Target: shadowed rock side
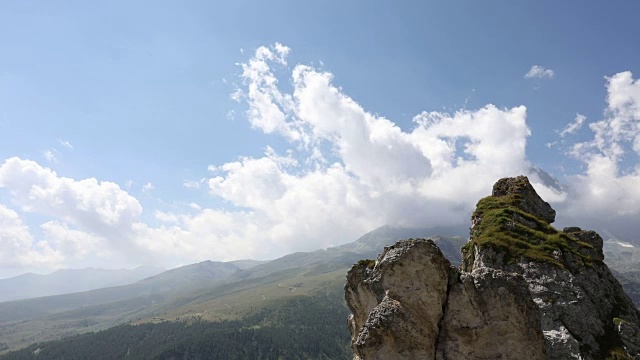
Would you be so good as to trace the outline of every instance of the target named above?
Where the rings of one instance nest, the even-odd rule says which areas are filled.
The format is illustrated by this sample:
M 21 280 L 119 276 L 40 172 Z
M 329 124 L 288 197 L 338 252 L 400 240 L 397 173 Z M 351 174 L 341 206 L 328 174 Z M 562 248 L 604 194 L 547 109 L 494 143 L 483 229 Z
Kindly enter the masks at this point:
M 349 319 L 354 359 L 640 359 L 640 314 L 603 261 L 602 240 L 597 233 L 572 227 L 559 232 L 549 225 L 555 218 L 555 211 L 538 196 L 526 177 L 500 179 L 494 187 L 492 195 L 479 201 L 472 218 L 471 237 L 462 250 L 463 262 L 460 268 L 452 267 L 432 240 L 419 239 L 404 240 L 384 249 L 377 259 L 360 261 L 348 272 L 344 296 L 352 313 Z

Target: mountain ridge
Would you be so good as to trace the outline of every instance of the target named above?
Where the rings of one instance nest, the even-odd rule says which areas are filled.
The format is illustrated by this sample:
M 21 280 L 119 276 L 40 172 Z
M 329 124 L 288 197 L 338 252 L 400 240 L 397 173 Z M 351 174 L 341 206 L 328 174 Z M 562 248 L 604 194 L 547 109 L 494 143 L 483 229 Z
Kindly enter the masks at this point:
M 60 269 L 46 275 L 27 273 L 4 279 L 0 279 L 0 302 L 72 293 L 87 291 L 103 288 L 130 284 L 143 279 L 160 273 L 165 270 L 164 268 L 148 266 L 140 266 L 133 269 L 105 269 L 95 268 L 73 269 Z
M 408 234 L 425 237 L 433 235 L 430 229 L 412 229 L 385 227 L 368 232 L 369 238 L 359 238 L 357 247 L 348 244 L 328 249 L 290 254 L 267 262 L 248 260 L 217 265 L 220 272 L 211 272 L 209 268 L 218 263 L 206 261 L 180 268 L 187 275 L 175 275 L 178 270 L 173 269 L 134 284 L 79 293 L 0 303 L 0 336 L 10 349 L 27 345 L 33 342 L 49 340 L 84 332 L 101 330 L 119 324 L 131 322 L 138 323 L 170 321 L 191 321 L 197 318 L 213 321 L 238 319 L 265 305 L 299 296 L 306 296 L 326 288 L 340 288 L 343 284 L 345 271 L 360 258 L 374 256 L 379 250 L 378 246 L 388 245 Z M 458 249 L 465 241 L 461 238 L 438 238 L 438 242 L 445 248 Z M 191 274 L 189 266 L 196 266 L 202 270 Z M 459 262 L 461 258 L 456 250 L 453 260 Z M 221 277 L 213 279 L 205 275 L 216 273 Z

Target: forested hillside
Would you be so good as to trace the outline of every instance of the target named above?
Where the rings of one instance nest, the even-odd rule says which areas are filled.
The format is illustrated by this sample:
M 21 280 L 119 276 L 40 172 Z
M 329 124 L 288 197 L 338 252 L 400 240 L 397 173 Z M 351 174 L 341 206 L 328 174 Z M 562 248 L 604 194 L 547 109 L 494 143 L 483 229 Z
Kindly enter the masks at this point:
M 156 324 L 122 325 L 104 331 L 79 335 L 65 339 L 33 345 L 19 351 L 6 354 L 0 358 L 4 360 L 31 359 L 89 359 L 94 358 L 109 359 L 350 359 L 349 336 L 345 321 L 348 314 L 340 291 L 292 298 L 278 304 L 273 304 L 238 321 L 211 322 L 199 320 L 188 322 L 164 322 Z

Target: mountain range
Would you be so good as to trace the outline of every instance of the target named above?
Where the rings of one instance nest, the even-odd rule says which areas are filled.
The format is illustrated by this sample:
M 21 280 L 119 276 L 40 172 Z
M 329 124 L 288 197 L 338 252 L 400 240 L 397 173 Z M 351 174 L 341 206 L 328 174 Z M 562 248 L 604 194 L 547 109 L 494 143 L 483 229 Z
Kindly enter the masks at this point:
M 39 297 L 86 291 L 102 288 L 129 284 L 163 272 L 165 268 L 149 266 L 141 266 L 134 269 L 125 269 L 111 270 L 90 268 L 82 269 L 62 269 L 47 275 L 29 273 L 6 279 L 0 279 L 0 302 Z
M 128 284 L 72 293 L 12 301 L 0 302 L 0 354 L 22 348 L 32 352 L 44 347 L 48 349 L 81 348 L 87 343 L 109 336 L 120 336 L 124 333 L 144 332 L 149 338 L 162 344 L 162 340 L 151 335 L 162 331 L 186 331 L 182 324 L 198 324 L 210 330 L 214 328 L 226 334 L 228 329 L 266 329 L 264 335 L 274 341 L 273 335 L 295 330 L 312 338 L 321 336 L 305 316 L 317 313 L 319 317 L 329 309 L 335 309 L 335 316 L 324 331 L 328 334 L 329 328 L 338 328 L 339 348 L 321 348 L 331 358 L 348 358 L 348 334 L 343 324 L 347 309 L 342 296 L 346 272 L 354 264 L 366 259 L 375 259 L 383 248 L 401 239 L 416 238 L 431 238 L 452 264 L 461 264 L 460 248 L 467 242 L 468 229 L 464 227 L 410 228 L 383 226 L 364 235 L 352 243 L 315 251 L 294 253 L 266 262 L 247 260 L 228 262 L 205 261 L 162 272 Z M 612 269 L 637 306 L 640 299 L 640 279 L 635 279 L 636 249 L 633 245 L 615 240 L 605 241 L 604 250 L 607 260 L 613 263 Z M 305 314 L 291 319 L 292 307 L 300 306 L 301 302 L 307 304 Z M 224 337 L 223 342 L 235 342 L 217 333 L 212 338 Z M 47 341 L 69 338 L 53 344 Z M 285 348 L 293 345 L 288 342 L 280 345 Z M 253 356 L 246 353 L 240 358 Z M 137 325 L 132 328 L 119 326 Z M 305 358 L 315 358 L 308 354 Z
M 402 238 L 421 237 L 431 237 L 438 243 L 452 262 L 460 262 L 459 250 L 466 240 L 453 234 L 464 234 L 465 228 L 414 229 L 385 226 L 366 234 L 352 243 L 317 251 L 293 253 L 268 262 L 246 260 L 231 262 L 206 261 L 166 271 L 126 285 L 109 287 L 80 292 L 4 302 L 0 302 L 0 346 L 7 350 L 20 348 L 36 342 L 46 341 L 81 333 L 106 329 L 119 324 L 159 323 L 166 321 L 191 321 L 195 319 L 217 321 L 238 320 L 263 308 L 286 300 L 321 292 L 339 293 L 344 282 L 346 270 L 353 264 L 364 258 L 375 258 L 382 248 Z

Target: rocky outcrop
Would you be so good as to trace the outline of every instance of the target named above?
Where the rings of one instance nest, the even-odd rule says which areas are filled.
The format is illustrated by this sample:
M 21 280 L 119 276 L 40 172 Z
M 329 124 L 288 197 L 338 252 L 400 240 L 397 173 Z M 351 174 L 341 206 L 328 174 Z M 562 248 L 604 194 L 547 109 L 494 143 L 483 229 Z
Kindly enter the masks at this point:
M 450 264 L 433 241 L 417 240 L 408 240 L 386 248 L 379 261 L 373 268 L 371 263 L 363 262 L 353 267 L 349 273 L 345 296 L 353 314 L 350 319 L 351 333 L 355 334 L 353 344 L 354 349 L 360 358 L 404 358 L 408 359 L 433 358 L 439 334 L 439 328 L 447 298 Z
M 549 224 L 554 223 L 556 213 L 554 209 L 538 195 L 526 176 L 519 176 L 514 178 L 504 178 L 497 181 L 493 186 L 492 193 L 492 197 L 507 197 L 511 196 L 517 198 L 515 205 L 524 212 L 535 216 L 545 221 Z
M 403 241 L 386 248 L 375 263 L 362 262 L 351 269 L 347 277 L 345 297 L 352 313 L 348 323 L 353 337 L 352 346 L 356 359 L 544 359 L 546 352 L 544 338 L 536 305 L 528 295 L 528 288 L 525 279 L 519 275 L 487 268 L 477 271 L 473 274 L 461 273 L 447 261 L 433 241 L 421 239 Z
M 549 225 L 555 218 L 555 211 L 538 196 L 525 177 L 498 180 L 491 196 L 481 200 L 474 212 L 470 240 L 463 248 L 463 265 L 459 268 L 451 266 L 434 243 L 423 239 L 404 240 L 384 249 L 375 261 L 362 261 L 349 271 L 345 288 L 345 297 L 352 314 L 349 319 L 354 359 L 640 359 L 640 315 L 603 261 L 602 240 L 597 233 L 573 227 L 558 231 Z

